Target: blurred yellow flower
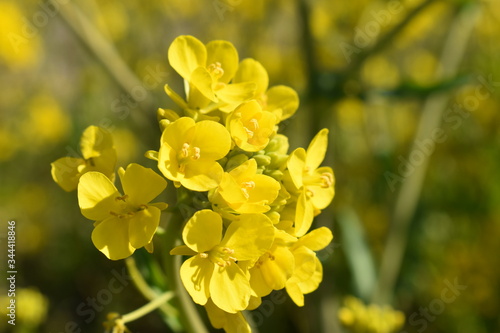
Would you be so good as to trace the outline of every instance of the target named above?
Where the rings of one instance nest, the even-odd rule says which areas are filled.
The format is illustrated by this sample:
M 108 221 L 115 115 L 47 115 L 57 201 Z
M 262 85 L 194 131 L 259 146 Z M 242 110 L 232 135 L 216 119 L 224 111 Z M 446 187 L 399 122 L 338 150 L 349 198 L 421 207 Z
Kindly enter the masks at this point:
M 362 303 L 362 301 L 352 296 L 347 296 L 344 300 L 344 306 L 338 311 L 338 316 L 343 325 L 347 328 L 349 332 L 386 333 L 396 332 L 401 329 L 405 321 L 404 314 L 400 311 L 395 310 L 388 306 L 384 306 L 382 307 L 374 304 L 366 305 Z
M 0 35 L 0 61 L 7 65 L 11 69 L 19 69 L 30 68 L 36 65 L 41 55 L 41 46 L 40 39 L 37 28 L 32 25 L 28 25 L 30 22 L 26 20 L 17 3 L 13 1 L 0 1 L 0 31 L 3 31 Z
M 83 174 L 89 171 L 97 171 L 103 174 L 114 182 L 114 172 L 117 158 L 111 134 L 105 129 L 95 126 L 89 126 L 83 133 L 80 142 L 81 152 L 84 158 L 72 157 L 64 157 L 57 160 L 51 164 L 51 173 L 54 180 L 58 185 L 66 191 L 72 191 L 76 189 L 80 178 Z
M 78 200 L 82 214 L 87 218 L 95 221 L 92 236 L 92 240 L 95 246 L 111 260 L 116 260 L 128 257 L 138 248 L 145 247 L 152 252 L 152 239 L 159 225 L 161 210 L 168 206 L 163 203 L 150 204 L 149 202 L 159 195 L 167 187 L 167 182 L 151 169 L 132 163 L 126 169 L 120 168 L 119 173 L 124 193 L 122 196 L 111 181 L 102 173 L 91 171 L 82 176 L 78 185 Z
M 71 129 L 71 121 L 68 115 L 63 111 L 58 103 L 51 95 L 41 94 L 36 96 L 30 101 L 26 117 L 22 124 L 21 132 L 25 141 L 29 141 L 30 144 L 26 144 L 25 147 L 29 147 L 34 150 L 40 149 L 44 145 L 56 143 L 67 136 Z M 34 136 L 38 140 L 31 140 Z
M 193 191 L 207 191 L 218 186 L 223 174 L 223 167 L 215 161 L 222 158 L 230 151 L 231 140 L 228 132 L 224 126 L 214 121 L 206 120 L 196 123 L 192 118 L 182 117 L 168 125 L 164 130 L 161 139 L 161 146 L 158 155 L 158 167 L 165 177 Z

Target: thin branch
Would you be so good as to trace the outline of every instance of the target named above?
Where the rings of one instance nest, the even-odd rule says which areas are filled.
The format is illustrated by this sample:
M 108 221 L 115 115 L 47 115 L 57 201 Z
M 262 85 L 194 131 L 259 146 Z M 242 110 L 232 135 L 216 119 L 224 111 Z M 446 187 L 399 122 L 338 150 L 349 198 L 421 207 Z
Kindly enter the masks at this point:
M 64 21 L 80 39 L 93 53 L 96 57 L 103 65 L 110 75 L 117 83 L 126 92 L 137 102 L 143 103 L 146 109 L 153 105 L 152 95 L 145 89 L 141 90 L 140 101 L 135 97 L 134 90 L 144 85 L 130 69 L 121 57 L 110 41 L 106 39 L 78 7 L 74 2 L 70 1 L 65 4 L 59 6 L 59 12 L 61 17 Z M 134 121 L 145 124 L 146 120 L 143 113 L 133 112 Z
M 392 218 L 392 224 L 382 258 L 378 283 L 372 300 L 377 303 L 390 303 L 401 267 L 408 240 L 408 232 L 410 223 L 414 215 L 421 192 L 431 154 L 424 154 L 422 164 L 409 176 L 405 180 L 397 197 Z M 436 73 L 436 78 L 440 80 L 449 78 L 455 75 L 464 56 L 470 35 L 478 17 L 478 6 L 474 7 L 463 7 L 452 24 L 444 45 L 440 61 L 443 68 Z M 435 129 L 440 128 L 442 116 L 449 99 L 448 94 L 435 94 L 428 97 L 425 101 L 419 126 L 410 154 L 420 148 L 416 143 L 425 138 L 430 138 Z

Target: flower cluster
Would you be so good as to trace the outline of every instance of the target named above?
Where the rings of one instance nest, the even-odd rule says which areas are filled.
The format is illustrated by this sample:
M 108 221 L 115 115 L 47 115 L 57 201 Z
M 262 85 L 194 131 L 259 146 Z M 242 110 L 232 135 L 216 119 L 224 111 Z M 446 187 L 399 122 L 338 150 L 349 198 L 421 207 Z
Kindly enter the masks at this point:
M 382 307 L 375 304 L 366 305 L 360 300 L 352 296 L 347 296 L 344 300 L 344 306 L 338 311 L 338 316 L 342 324 L 347 328 L 349 332 L 378 333 L 387 333 L 396 332 L 401 329 L 405 321 L 404 314 L 400 311 L 395 310 L 391 307 L 387 305 Z
M 182 195 L 175 206 L 186 205 L 191 208 L 184 216 L 186 222 L 181 233 L 184 244 L 171 249 L 171 254 L 189 256 L 181 266 L 180 274 L 183 284 L 195 303 L 205 306 L 212 325 L 230 332 L 251 331 L 241 312 L 257 308 L 263 296 L 284 288 L 297 305 L 304 306 L 304 295 L 316 290 L 322 278 L 322 265 L 315 253 L 326 247 L 334 237 L 326 226 L 310 231 L 314 217 L 329 205 L 334 195 L 334 174 L 330 167 L 321 166 L 327 150 L 328 130 L 324 128 L 314 137 L 307 149 L 299 148 L 289 152 L 288 137 L 277 133 L 280 122 L 292 116 L 299 106 L 298 95 L 292 88 L 280 85 L 268 88 L 269 78 L 263 66 L 254 59 L 239 60 L 238 52 L 230 42 L 217 40 L 204 44 L 192 36 L 180 36 L 174 40 L 168 51 L 168 59 L 173 69 L 183 78 L 185 90 L 181 95 L 165 84 L 165 91 L 181 110 L 158 109 L 158 119 L 162 133 L 158 151 L 148 151 L 145 156 L 156 161 L 162 177 L 152 170 L 133 163 L 118 170 L 123 190 L 123 194 L 113 185 L 116 159 L 112 143 L 105 130 L 92 127 L 86 130 L 82 139 L 83 159 L 65 158 L 52 163 L 52 173 L 55 181 L 68 192 L 78 186 L 78 199 L 83 216 L 95 221 L 92 239 L 96 247 L 112 260 L 127 258 L 137 249 L 143 247 L 152 252 L 152 239 L 158 227 L 161 211 L 167 204 L 150 202 L 164 190 L 169 179 Z

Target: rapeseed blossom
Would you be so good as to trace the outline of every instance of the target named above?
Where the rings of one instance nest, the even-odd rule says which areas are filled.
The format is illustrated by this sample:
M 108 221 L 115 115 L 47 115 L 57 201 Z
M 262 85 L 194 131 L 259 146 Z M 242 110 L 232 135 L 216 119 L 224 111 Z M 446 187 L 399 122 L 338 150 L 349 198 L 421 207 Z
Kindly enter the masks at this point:
M 160 219 L 160 210 L 167 208 L 165 203 L 150 204 L 149 202 L 159 195 L 167 186 L 166 181 L 152 170 L 136 164 L 130 164 L 126 170 L 120 169 L 119 174 L 125 195 L 121 194 L 107 177 L 101 173 L 92 171 L 85 174 L 81 177 L 78 187 L 78 200 L 82 214 L 87 218 L 95 221 L 92 236 L 92 240 L 95 246 L 110 259 L 116 260 L 128 257 L 138 248 L 145 247 L 152 251 L 151 241 L 158 227 Z
M 51 164 L 51 171 L 54 181 L 62 188 L 66 191 L 72 191 L 76 189 L 78 184 L 79 178 L 85 173 L 89 171 L 96 171 L 100 172 L 110 179 L 114 180 L 115 169 L 117 158 L 116 152 L 111 134 L 105 129 L 95 126 L 89 126 L 83 133 L 80 142 L 80 147 L 83 158 L 75 157 L 64 157 L 57 160 Z
M 161 211 L 168 205 L 162 203 L 150 204 L 172 181 L 177 194 L 177 202 L 170 205 L 168 216 L 182 219 L 184 224 L 166 238 L 170 254 L 186 257 L 178 273 L 184 287 L 195 303 L 205 307 L 211 324 L 228 332 L 252 332 L 242 312 L 257 308 L 265 297 L 275 290 L 285 290 L 298 307 L 304 305 L 304 295 L 315 291 L 323 278 L 323 266 L 316 254 L 331 242 L 333 234 L 324 226 L 310 231 L 314 217 L 327 208 L 334 196 L 334 176 L 332 168 L 322 165 L 327 150 L 328 130 L 324 128 L 313 138 L 307 149 L 298 148 L 289 153 L 288 137 L 277 132 L 279 123 L 295 114 L 299 104 L 298 95 L 292 88 L 284 86 L 269 87 L 269 76 L 259 61 L 249 58 L 240 62 L 236 48 L 228 41 L 213 41 L 206 44 L 191 36 L 180 36 L 174 40 L 168 51 L 168 58 L 172 67 L 184 80 L 184 97 L 165 84 L 165 92 L 181 110 L 159 109 L 157 115 L 162 135 L 155 150 L 149 150 L 145 156 L 156 161 L 159 173 L 134 163 L 118 170 L 123 190 L 123 195 L 113 183 L 116 158 L 110 133 L 96 127 L 87 128 L 82 139 L 82 159 L 64 158 L 53 163 L 53 179 L 66 190 L 78 187 L 78 200 L 82 214 L 95 222 L 91 238 L 95 246 L 110 259 L 115 260 L 131 257 L 135 250 L 143 247 L 152 253 L 154 236 L 160 228 Z M 108 323 L 109 329 L 125 329 L 117 316 Z M 185 243 L 178 246 L 176 239 Z M 73 167 L 64 169 L 70 163 Z

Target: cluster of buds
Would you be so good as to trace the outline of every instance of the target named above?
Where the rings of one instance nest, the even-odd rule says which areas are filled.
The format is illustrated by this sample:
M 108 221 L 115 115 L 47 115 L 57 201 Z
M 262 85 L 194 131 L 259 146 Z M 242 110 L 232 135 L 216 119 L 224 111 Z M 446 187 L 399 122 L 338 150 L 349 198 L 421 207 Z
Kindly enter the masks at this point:
M 116 159 L 108 134 L 102 129 L 91 127 L 85 131 L 82 141 L 83 158 L 63 158 L 51 164 L 54 180 L 67 190 L 78 188 L 78 199 L 83 216 L 95 221 L 92 239 L 96 247 L 109 258 L 114 260 L 126 258 L 141 246 L 153 252 L 152 239 L 158 228 L 161 211 L 168 206 L 164 203 L 149 203 L 167 187 L 167 180 L 171 181 L 183 198 L 176 204 L 189 205 L 182 234 L 183 245 L 172 248 L 171 255 L 190 256 L 181 266 L 180 274 L 183 284 L 195 303 L 205 306 L 212 325 L 230 332 L 250 332 L 250 327 L 241 312 L 257 308 L 265 295 L 284 288 L 298 306 L 304 306 L 304 295 L 316 290 L 322 279 L 322 265 L 315 253 L 330 244 L 333 236 L 327 227 L 310 230 L 314 217 L 329 205 L 334 196 L 334 174 L 330 167 L 321 166 L 327 150 L 328 130 L 324 128 L 314 137 L 307 149 L 299 148 L 289 152 L 288 137 L 278 133 L 278 124 L 293 115 L 299 106 L 298 95 L 292 88 L 280 85 L 268 88 L 269 78 L 263 66 L 253 58 L 239 61 L 238 52 L 230 42 L 217 40 L 204 44 L 192 36 L 180 36 L 173 41 L 168 52 L 169 65 L 184 79 L 184 94 L 177 93 L 168 85 L 164 86 L 166 92 L 180 110 L 158 109 L 158 119 L 162 132 L 159 149 L 148 151 L 145 156 L 156 161 L 161 175 L 150 169 L 134 163 L 118 171 L 124 193 L 120 193 L 114 185 L 114 166 Z

